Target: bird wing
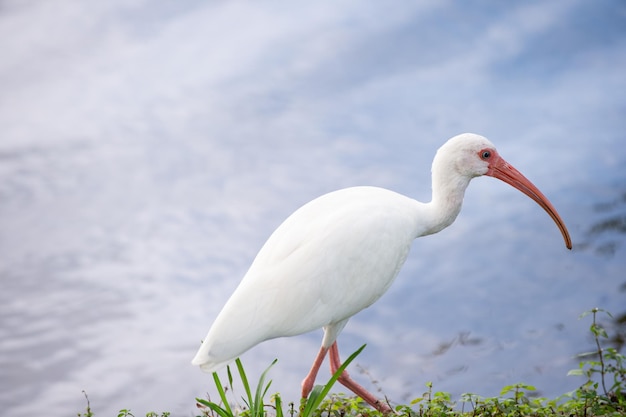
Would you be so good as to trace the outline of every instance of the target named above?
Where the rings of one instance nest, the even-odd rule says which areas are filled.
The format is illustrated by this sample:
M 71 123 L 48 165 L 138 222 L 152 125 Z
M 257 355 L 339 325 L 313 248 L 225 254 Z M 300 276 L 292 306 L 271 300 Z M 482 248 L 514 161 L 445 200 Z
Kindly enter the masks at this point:
M 345 320 L 373 303 L 387 290 L 406 258 L 413 238 L 411 200 L 391 191 L 370 187 L 359 187 L 338 191 L 321 197 L 302 207 L 286 220 L 272 235 L 261 250 L 241 282 L 216 319 L 196 358 L 217 365 L 230 361 L 258 343 L 272 338 L 296 335 Z

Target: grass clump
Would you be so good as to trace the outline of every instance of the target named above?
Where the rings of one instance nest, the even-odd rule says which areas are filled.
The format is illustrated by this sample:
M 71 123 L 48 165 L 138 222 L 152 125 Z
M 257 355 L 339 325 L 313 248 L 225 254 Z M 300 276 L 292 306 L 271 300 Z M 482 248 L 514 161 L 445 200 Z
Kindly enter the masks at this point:
M 582 314 L 581 318 L 591 316 L 592 320 L 589 330 L 593 339 L 596 349 L 579 355 L 580 360 L 578 368 L 570 371 L 567 375 L 584 377 L 585 381 L 580 387 L 555 399 L 536 397 L 537 389 L 533 386 L 521 383 L 504 386 L 498 397 L 485 398 L 473 393 L 462 394 L 459 400 L 454 401 L 449 393 L 434 391 L 432 382 L 426 384 L 427 392 L 405 405 L 398 405 L 393 408 L 395 415 L 410 417 L 549 417 L 557 416 L 568 417 L 594 417 L 599 416 L 626 417 L 626 358 L 617 348 L 605 346 L 610 339 L 605 328 L 597 321 L 600 313 L 612 318 L 611 313 L 595 308 Z M 237 370 L 245 391 L 242 404 L 233 407 L 226 394 L 229 389 L 233 393 L 233 375 L 227 367 L 228 385 L 224 386 L 216 372 L 212 375 L 219 395 L 219 402 L 197 398 L 196 405 L 201 414 L 195 417 L 295 417 L 339 417 L 350 416 L 379 417 L 381 413 L 372 409 L 359 397 L 349 397 L 342 394 L 328 394 L 338 377 L 363 349 L 364 345 L 351 355 L 325 385 L 316 385 L 308 398 L 303 400 L 297 410 L 294 403 L 288 403 L 285 408 L 279 394 L 273 394 L 267 402 L 266 397 L 272 381 L 267 381 L 267 375 L 276 360 L 262 373 L 253 394 L 246 374 L 240 360 L 236 359 Z M 94 417 L 86 394 L 87 406 L 86 412 L 77 417 Z M 130 411 L 124 409 L 119 412 L 118 417 L 135 417 Z M 145 417 L 170 417 L 169 413 L 158 414 L 151 411 Z
M 235 360 L 236 365 L 248 399 L 243 398 L 244 405 L 239 412 L 233 412 L 226 395 L 226 391 L 222 385 L 217 373 L 212 373 L 220 399 L 219 404 L 200 398 L 196 399 L 198 408 L 203 410 L 203 416 L 218 417 L 232 417 L 240 415 L 247 417 L 266 417 L 266 408 L 273 410 L 273 415 L 280 417 L 284 416 L 281 397 L 277 394 L 272 396 L 273 404 L 265 405 L 264 398 L 272 381 L 265 383 L 266 375 L 270 369 L 277 361 L 276 359 L 262 374 L 257 385 L 255 396 L 252 396 L 248 380 L 240 359 Z M 364 344 L 347 359 L 325 385 L 316 385 L 307 399 L 302 399 L 298 415 L 302 417 L 310 417 L 315 415 L 332 387 L 343 371 L 361 352 L 365 348 Z M 230 391 L 233 392 L 233 379 L 229 366 L 227 372 Z M 294 405 L 290 402 L 288 414 L 294 417 Z

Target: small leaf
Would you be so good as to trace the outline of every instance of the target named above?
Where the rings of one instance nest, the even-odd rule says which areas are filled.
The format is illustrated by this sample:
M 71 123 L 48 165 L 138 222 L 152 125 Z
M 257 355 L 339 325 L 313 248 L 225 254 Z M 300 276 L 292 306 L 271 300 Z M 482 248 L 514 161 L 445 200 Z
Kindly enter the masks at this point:
M 506 394 L 515 389 L 514 385 L 505 385 L 500 392 L 501 397 L 502 396 Z

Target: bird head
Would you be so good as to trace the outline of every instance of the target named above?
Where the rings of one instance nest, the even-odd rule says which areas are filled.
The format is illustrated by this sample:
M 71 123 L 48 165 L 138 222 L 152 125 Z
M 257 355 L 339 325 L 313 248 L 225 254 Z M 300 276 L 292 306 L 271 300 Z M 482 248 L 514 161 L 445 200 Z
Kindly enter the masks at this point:
M 433 164 L 433 174 L 438 170 L 448 170 L 447 178 L 455 178 L 459 181 L 469 182 L 471 178 L 484 175 L 499 179 L 517 189 L 535 201 L 548 213 L 558 226 L 563 236 L 567 248 L 572 249 L 572 242 L 566 227 L 555 208 L 536 186 L 515 168 L 499 155 L 494 145 L 488 140 L 480 135 L 465 133 L 449 139 L 438 151 Z
M 494 159 L 498 155 L 494 145 L 487 139 L 479 135 L 469 133 L 465 133 L 456 136 L 448 140 L 444 145 L 440 147 L 435 158 L 433 169 L 435 169 L 435 165 L 441 165 L 444 169 L 453 171 L 453 174 L 470 179 L 479 176 L 488 175 L 491 163 Z

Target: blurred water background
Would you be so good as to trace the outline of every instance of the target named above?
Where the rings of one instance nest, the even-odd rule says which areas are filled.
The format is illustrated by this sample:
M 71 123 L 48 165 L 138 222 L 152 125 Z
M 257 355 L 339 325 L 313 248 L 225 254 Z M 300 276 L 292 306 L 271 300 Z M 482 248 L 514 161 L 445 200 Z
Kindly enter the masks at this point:
M 501 154 L 536 184 L 556 206 L 572 233 L 574 251 L 566 251 L 556 225 L 536 204 L 511 187 L 488 177 L 472 181 L 457 223 L 437 235 L 417 240 L 405 267 L 389 292 L 375 305 L 351 319 L 339 341 L 344 358 L 363 343 L 368 344 L 351 373 L 366 386 L 398 403 L 420 396 L 429 380 L 437 390 L 495 396 L 504 385 L 520 382 L 535 384 L 543 396 L 558 396 L 584 382 L 565 373 L 577 365 L 574 355 L 591 347 L 581 312 L 598 306 L 622 315 L 626 306 L 624 234 L 626 227 L 626 7 L 622 1 L 440 2 L 269 2 L 29 1 L 0 2 L 0 406 L 6 416 L 73 415 L 85 409 L 84 389 L 97 416 L 109 416 L 126 407 L 138 416 L 152 410 L 193 416 L 195 396 L 215 395 L 212 379 L 189 363 L 214 318 L 270 233 L 296 208 L 323 193 L 352 185 L 378 185 L 427 201 L 430 197 L 430 163 L 437 148 L 449 137 L 467 131 L 485 135 L 497 145 Z M 277 356 L 271 392 L 281 392 L 285 401 L 297 400 L 300 385 L 321 343 L 321 331 L 297 337 L 270 341 L 249 351 L 242 359 L 253 380 Z

